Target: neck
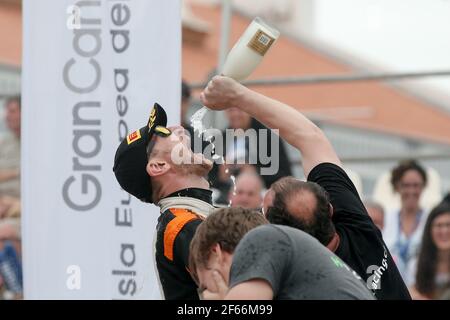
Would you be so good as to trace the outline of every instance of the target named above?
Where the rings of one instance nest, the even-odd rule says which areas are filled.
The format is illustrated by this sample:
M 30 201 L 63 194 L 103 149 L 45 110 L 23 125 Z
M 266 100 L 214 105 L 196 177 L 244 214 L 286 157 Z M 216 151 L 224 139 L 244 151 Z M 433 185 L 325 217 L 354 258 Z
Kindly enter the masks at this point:
M 154 202 L 157 203 L 161 199 L 177 191 L 188 188 L 194 188 L 209 189 L 209 185 L 208 181 L 204 178 L 196 175 L 187 175 L 189 176 L 178 177 L 180 176 L 170 178 L 166 177 L 164 180 L 167 182 L 160 183 L 161 187 L 157 190 L 155 199 L 158 199 Z
M 450 260 L 450 250 L 438 250 L 438 255 L 437 253 L 438 261 L 440 261 L 448 264 Z
M 419 206 L 417 205 L 418 206 L 409 207 L 405 207 L 401 209 L 401 216 L 406 217 L 415 217 L 418 213 L 420 210 Z

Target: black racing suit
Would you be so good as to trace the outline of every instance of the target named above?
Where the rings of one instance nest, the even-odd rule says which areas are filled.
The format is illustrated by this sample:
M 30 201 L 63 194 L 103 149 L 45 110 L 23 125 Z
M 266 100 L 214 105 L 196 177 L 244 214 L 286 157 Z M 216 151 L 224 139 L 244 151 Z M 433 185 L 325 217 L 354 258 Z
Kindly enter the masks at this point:
M 188 209 L 181 208 L 170 208 L 162 212 L 158 220 L 155 258 L 159 277 L 166 300 L 198 300 L 197 286 L 193 280 L 189 272 L 189 246 L 197 228 L 204 218 L 209 212 L 196 212 L 192 208 Z M 188 197 L 197 199 L 212 204 L 211 195 L 211 191 L 202 189 L 191 188 L 178 191 L 166 197 Z

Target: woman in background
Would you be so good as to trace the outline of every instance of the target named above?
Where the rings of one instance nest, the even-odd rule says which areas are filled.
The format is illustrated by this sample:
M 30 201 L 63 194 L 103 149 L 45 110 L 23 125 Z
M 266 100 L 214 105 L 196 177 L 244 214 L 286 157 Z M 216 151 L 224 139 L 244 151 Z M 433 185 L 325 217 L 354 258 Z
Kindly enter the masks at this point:
M 450 299 L 450 203 L 442 203 L 431 212 L 427 220 L 423 234 L 422 244 L 417 263 L 414 263 L 410 274 L 415 275 L 415 283 L 411 288 L 411 294 L 414 299 Z
M 394 190 L 399 193 L 401 202 L 401 208 L 399 209 L 385 213 L 385 227 L 383 231 L 383 237 L 395 261 L 400 272 L 408 286 L 412 284 L 408 282 L 406 274 L 411 262 L 417 257 L 426 220 L 427 211 L 420 207 L 420 199 L 427 182 L 427 175 L 425 169 L 418 163 L 414 160 L 406 160 L 401 162 L 393 169 L 391 177 L 391 183 Z

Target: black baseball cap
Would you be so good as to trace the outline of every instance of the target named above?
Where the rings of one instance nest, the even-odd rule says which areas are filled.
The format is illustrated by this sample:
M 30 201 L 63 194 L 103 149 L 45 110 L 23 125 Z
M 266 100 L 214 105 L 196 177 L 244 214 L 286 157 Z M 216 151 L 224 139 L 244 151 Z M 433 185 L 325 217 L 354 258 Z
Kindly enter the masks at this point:
M 144 202 L 153 203 L 152 196 L 152 190 L 151 179 L 146 170 L 148 160 L 147 155 L 152 151 L 147 149 L 155 131 L 155 128 L 159 126 L 165 127 L 167 124 L 167 116 L 165 110 L 157 103 L 155 103 L 150 115 L 147 125 L 129 134 L 121 143 L 116 151 L 113 170 L 117 180 L 122 188 L 137 198 Z

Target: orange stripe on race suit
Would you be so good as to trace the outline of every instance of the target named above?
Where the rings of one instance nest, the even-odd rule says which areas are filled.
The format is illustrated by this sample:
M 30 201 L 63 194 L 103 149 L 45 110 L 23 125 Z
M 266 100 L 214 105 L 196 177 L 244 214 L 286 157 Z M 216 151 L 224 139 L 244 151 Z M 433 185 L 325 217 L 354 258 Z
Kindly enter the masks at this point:
M 164 233 L 164 253 L 165 257 L 171 261 L 173 261 L 174 242 L 176 238 L 179 233 L 187 223 L 191 221 L 200 218 L 194 214 L 190 211 L 185 209 L 170 208 L 171 213 L 175 215 L 175 218 L 170 221 L 167 226 Z

